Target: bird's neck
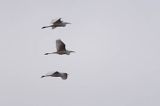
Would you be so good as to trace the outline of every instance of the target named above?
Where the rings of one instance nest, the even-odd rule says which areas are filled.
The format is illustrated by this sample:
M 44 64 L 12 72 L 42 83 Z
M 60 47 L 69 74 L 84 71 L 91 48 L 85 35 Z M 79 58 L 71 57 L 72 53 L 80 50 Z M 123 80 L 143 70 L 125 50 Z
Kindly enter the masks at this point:
M 53 52 L 49 53 L 45 53 L 45 55 L 53 54 L 57 54 L 57 52 Z

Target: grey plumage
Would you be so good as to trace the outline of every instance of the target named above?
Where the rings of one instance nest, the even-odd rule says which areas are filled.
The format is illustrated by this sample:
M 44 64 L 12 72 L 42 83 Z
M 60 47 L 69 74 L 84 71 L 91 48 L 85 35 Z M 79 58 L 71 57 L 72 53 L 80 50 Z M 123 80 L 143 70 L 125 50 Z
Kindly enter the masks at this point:
M 60 19 L 62 18 L 60 18 L 56 20 L 51 23 L 51 25 L 42 27 L 41 29 L 47 28 L 50 27 L 53 29 L 57 27 L 64 27 L 68 24 L 72 24 L 68 22 L 64 22 Z
M 51 76 L 49 77 L 60 77 L 64 80 L 66 80 L 68 76 L 68 74 L 66 73 L 64 73 L 56 71 L 57 72 L 55 72 L 41 76 L 41 78 L 47 77 Z
M 63 55 L 63 54 L 70 55 L 70 53 L 75 52 L 75 51 L 66 50 L 66 48 L 64 43 L 61 39 L 57 39 L 59 40 L 56 40 L 56 47 L 57 51 L 56 52 L 46 53 L 44 55 L 52 54 L 56 54 Z

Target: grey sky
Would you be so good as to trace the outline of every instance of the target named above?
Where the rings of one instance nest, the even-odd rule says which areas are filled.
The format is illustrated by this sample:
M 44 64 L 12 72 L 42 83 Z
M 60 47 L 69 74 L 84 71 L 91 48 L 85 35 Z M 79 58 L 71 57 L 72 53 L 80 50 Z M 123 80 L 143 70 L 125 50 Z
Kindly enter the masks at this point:
M 0 58 L 1 67 L 0 82 L 1 86 L 0 91 L 0 105 L 3 106 L 71 106 L 159 106 L 160 92 L 159 78 L 160 72 L 160 29 L 160 9 L 160 0 L 1 0 L 0 3 L 0 30 L 0 45 L 1 53 Z M 55 45 L 55 40 L 60 38 L 66 43 L 67 49 L 77 51 L 69 56 L 65 55 L 61 56 L 57 55 L 51 55 L 45 56 L 44 53 L 56 50 Z M 73 23 L 63 28 L 56 28 L 55 30 L 47 29 L 41 29 L 42 26 L 49 24 L 52 19 L 61 17 L 62 20 Z M 56 78 L 49 78 L 41 79 L 40 76 L 51 71 L 69 72 L 69 77 L 66 81 Z

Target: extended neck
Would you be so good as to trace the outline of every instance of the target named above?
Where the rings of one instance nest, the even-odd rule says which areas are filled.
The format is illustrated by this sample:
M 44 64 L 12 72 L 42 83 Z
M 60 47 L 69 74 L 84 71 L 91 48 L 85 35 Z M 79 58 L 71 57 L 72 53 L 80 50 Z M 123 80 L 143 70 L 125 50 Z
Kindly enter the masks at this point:
M 57 52 L 54 52 L 50 53 L 46 53 L 43 55 L 55 54 L 57 54 Z
M 52 25 L 48 26 L 45 26 L 40 29 L 42 29 L 54 26 Z

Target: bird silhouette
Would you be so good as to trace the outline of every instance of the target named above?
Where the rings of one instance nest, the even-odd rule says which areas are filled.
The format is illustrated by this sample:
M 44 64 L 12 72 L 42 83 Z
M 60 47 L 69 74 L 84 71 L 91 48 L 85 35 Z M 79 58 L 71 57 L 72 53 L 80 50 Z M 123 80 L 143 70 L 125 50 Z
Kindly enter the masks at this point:
M 68 24 L 72 24 L 68 22 L 63 22 L 61 19 L 61 18 L 58 19 L 51 22 L 51 25 L 42 27 L 41 29 L 47 28 L 50 27 L 53 29 L 55 29 L 57 27 L 64 27 Z
M 66 80 L 68 76 L 68 74 L 66 73 L 64 73 L 56 71 L 57 72 L 54 72 L 41 76 L 41 78 L 48 77 L 60 77 L 64 80 Z
M 65 45 L 61 39 L 57 39 L 59 40 L 56 40 L 56 47 L 57 51 L 56 52 L 46 53 L 44 55 L 55 54 L 64 55 L 62 54 L 71 55 L 69 54 L 76 51 L 74 51 L 66 50 L 66 49 Z

